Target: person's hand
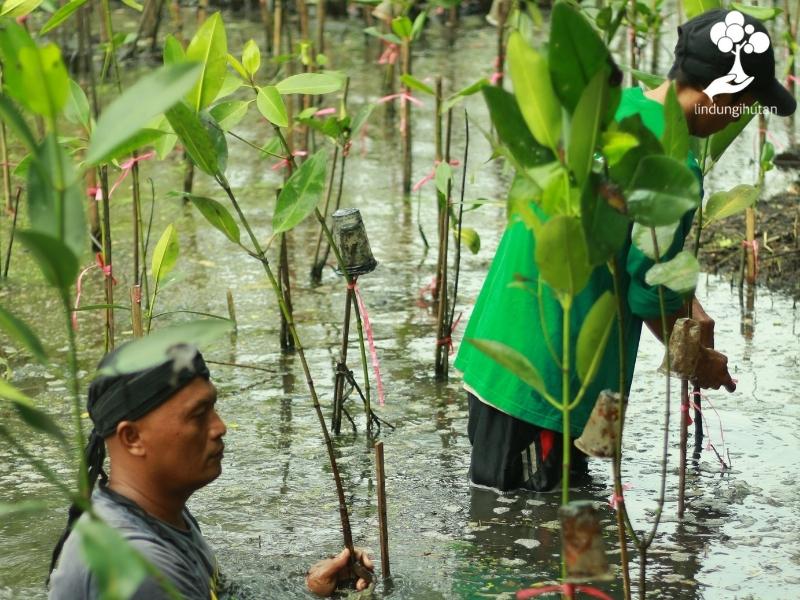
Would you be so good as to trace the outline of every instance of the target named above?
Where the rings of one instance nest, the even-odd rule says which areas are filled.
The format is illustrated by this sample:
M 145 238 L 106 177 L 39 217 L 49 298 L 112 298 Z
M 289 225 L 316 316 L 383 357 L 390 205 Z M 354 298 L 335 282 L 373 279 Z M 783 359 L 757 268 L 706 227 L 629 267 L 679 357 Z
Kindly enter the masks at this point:
M 322 597 L 330 596 L 336 588 L 339 582 L 351 579 L 353 575 L 350 563 L 350 552 L 346 547 L 341 553 L 334 557 L 320 561 L 311 567 L 306 577 L 306 583 L 309 590 L 315 594 Z M 368 570 L 372 571 L 374 566 L 371 560 L 364 550 L 360 548 L 354 548 L 356 560 Z M 356 590 L 361 591 L 368 587 L 369 581 L 364 578 L 358 578 L 356 582 Z
M 710 348 L 703 348 L 695 371 L 695 376 L 693 383 L 701 388 L 719 389 L 723 385 L 727 391 L 732 392 L 737 388 L 732 379 L 727 367 L 728 360 L 725 355 Z

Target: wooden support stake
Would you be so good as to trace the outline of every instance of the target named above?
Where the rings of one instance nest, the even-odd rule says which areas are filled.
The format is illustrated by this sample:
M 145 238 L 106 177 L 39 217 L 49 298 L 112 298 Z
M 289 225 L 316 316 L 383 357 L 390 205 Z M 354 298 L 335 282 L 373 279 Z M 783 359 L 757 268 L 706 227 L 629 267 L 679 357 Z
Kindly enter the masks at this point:
M 377 492 L 380 548 L 382 576 L 385 580 L 391 576 L 390 569 L 388 541 L 388 532 L 386 502 L 385 484 L 384 453 L 383 442 L 376 442 L 375 447 L 376 473 L 377 481 Z
M 236 333 L 238 329 L 238 325 L 236 315 L 234 300 L 232 290 L 228 288 L 227 293 L 227 304 L 228 312 L 230 320 L 234 323 L 234 333 Z
M 131 312 L 133 335 L 135 338 L 139 338 L 143 336 L 143 330 L 141 306 L 141 285 L 135 285 L 131 287 Z

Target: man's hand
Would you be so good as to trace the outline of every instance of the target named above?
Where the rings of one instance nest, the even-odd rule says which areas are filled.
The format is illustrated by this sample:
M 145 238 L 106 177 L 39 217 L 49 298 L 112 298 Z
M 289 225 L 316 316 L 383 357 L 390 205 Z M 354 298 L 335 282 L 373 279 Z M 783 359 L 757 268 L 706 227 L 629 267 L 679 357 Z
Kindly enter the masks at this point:
M 332 594 L 340 581 L 350 580 L 353 576 L 350 564 L 350 552 L 346 547 L 340 554 L 332 558 L 320 561 L 311 567 L 306 577 L 306 583 L 309 590 L 318 596 L 326 597 Z M 372 561 L 363 549 L 355 548 L 356 560 L 371 572 L 374 567 Z M 369 584 L 367 580 L 360 578 L 356 581 L 356 590 L 360 591 L 366 589 Z
M 718 389 L 723 385 L 729 393 L 734 391 L 736 387 L 728 371 L 727 366 L 728 359 L 725 355 L 710 348 L 703 348 L 695 371 L 696 375 L 693 383 L 701 388 L 707 388 Z

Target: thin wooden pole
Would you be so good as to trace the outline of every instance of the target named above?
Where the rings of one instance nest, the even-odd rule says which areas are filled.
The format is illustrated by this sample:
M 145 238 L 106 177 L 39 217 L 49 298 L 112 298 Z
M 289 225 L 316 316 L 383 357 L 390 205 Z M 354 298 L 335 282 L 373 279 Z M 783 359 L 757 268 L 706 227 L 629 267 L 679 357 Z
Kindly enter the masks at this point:
M 382 441 L 375 443 L 376 476 L 377 484 L 378 517 L 379 523 L 379 536 L 381 559 L 382 578 L 387 579 L 391 576 L 390 567 L 388 541 L 388 530 L 385 485 L 384 454 L 384 443 Z
M 141 306 L 141 286 L 137 284 L 131 287 L 131 312 L 133 335 L 135 338 L 139 338 L 143 336 L 143 330 Z

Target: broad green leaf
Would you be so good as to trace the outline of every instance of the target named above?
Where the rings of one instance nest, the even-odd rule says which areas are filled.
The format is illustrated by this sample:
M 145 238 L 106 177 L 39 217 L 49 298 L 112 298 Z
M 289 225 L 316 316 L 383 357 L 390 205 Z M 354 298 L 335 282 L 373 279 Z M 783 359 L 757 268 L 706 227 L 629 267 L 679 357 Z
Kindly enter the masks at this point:
M 651 286 L 662 285 L 680 294 L 688 293 L 695 289 L 699 272 L 699 263 L 692 253 L 688 251 L 681 251 L 670 261 L 653 265 L 645 275 L 645 282 Z
M 275 87 L 281 95 L 295 94 L 318 95 L 335 92 L 343 88 L 344 80 L 340 75 L 329 73 L 302 73 L 291 76 L 277 83 Z
M 288 127 L 288 115 L 286 107 L 282 98 L 278 90 L 275 86 L 265 86 L 260 88 L 259 87 L 256 101 L 257 107 L 263 117 L 278 127 Z
M 757 187 L 747 184 L 740 184 L 727 191 L 717 192 L 711 195 L 706 204 L 703 213 L 703 225 L 704 227 L 714 221 L 726 218 L 754 205 L 758 198 L 760 191 Z
M 515 31 L 510 36 L 508 44 L 508 63 L 517 101 L 524 119 L 537 142 L 555 152 L 558 147 L 561 130 L 561 107 L 553 90 L 545 57 L 534 50 L 525 42 L 520 34 Z
M 232 100 L 220 103 L 212 107 L 209 111 L 211 115 L 219 125 L 222 130 L 227 132 L 238 124 L 246 115 L 251 101 Z
M 144 128 L 120 146 L 115 149 L 107 158 L 108 162 L 130 157 L 136 151 L 149 146 L 154 146 L 166 135 L 162 130 L 158 129 Z
M 243 80 L 249 80 L 249 75 L 247 71 L 239 60 L 230 53 L 227 56 L 228 65 L 229 64 Z
M 576 357 L 576 368 L 581 381 L 585 385 L 589 383 L 594 379 L 605 351 L 609 335 L 615 322 L 616 298 L 610 291 L 605 291 L 594 303 L 587 314 L 581 327 L 577 342 Z
M 143 77 L 110 104 L 101 114 L 93 131 L 86 160 L 90 164 L 98 164 L 103 162 L 154 118 L 174 105 L 180 104 L 180 99 L 194 84 L 200 71 L 200 66 L 190 63 L 178 63 L 161 67 L 154 72 Z
M 273 235 L 292 229 L 312 212 L 318 203 L 325 186 L 326 164 L 327 156 L 324 150 L 320 150 L 303 163 L 289 178 L 279 194 L 273 219 Z
M 523 222 L 525 226 L 537 236 L 542 225 L 541 221 L 531 207 L 535 199 L 541 195 L 541 189 L 528 177 L 518 172 L 515 176 L 509 191 L 507 203 L 508 220 L 509 224 L 519 220 Z
M 489 109 L 490 116 L 500 141 L 506 146 L 517 163 L 524 167 L 529 167 L 549 162 L 553 160 L 552 152 L 537 142 L 527 126 L 518 104 L 513 95 L 502 89 L 495 86 L 487 86 L 482 89 L 483 95 Z
M 665 154 L 679 161 L 685 161 L 689 150 L 689 132 L 684 113 L 682 108 L 678 100 L 674 84 L 669 86 L 664 106 L 664 117 L 665 125 L 663 134 L 661 138 L 661 143 Z
M 238 244 L 240 241 L 240 230 L 238 225 L 228 210 L 220 203 L 212 199 L 193 195 L 189 195 L 188 197 L 210 224 L 225 235 L 231 241 Z
M 52 122 L 58 117 L 66 102 L 69 89 L 67 72 L 62 60 L 59 48 L 54 44 L 48 44 L 38 48 L 25 30 L 15 23 L 5 23 L 5 28 L 0 33 L 0 51 L 2 51 L 4 84 L 6 91 L 22 105 Z
M 570 133 L 567 154 L 567 163 L 573 174 L 579 187 L 583 186 L 591 169 L 601 127 L 602 118 L 606 111 L 608 100 L 607 90 L 608 86 L 606 69 L 601 68 L 584 89 L 579 101 L 575 108 L 570 124 Z
M 216 172 L 224 174 L 227 166 L 228 152 L 227 142 L 225 133 L 211 115 L 205 109 L 198 114 L 200 122 L 205 128 L 212 145 L 216 159 Z
M 179 252 L 179 246 L 177 233 L 173 225 L 169 224 L 165 230 L 155 248 L 152 259 L 151 274 L 158 284 L 166 277 L 176 264 Z
M 736 2 L 732 2 L 729 7 L 736 10 L 753 17 L 761 21 L 768 21 L 773 19 L 782 13 L 783 13 L 783 9 L 775 7 L 757 6 L 746 5 Z
M 607 131 L 602 133 L 602 152 L 608 161 L 610 165 L 614 165 L 631 149 L 639 145 L 638 139 L 632 134 L 619 131 Z
M 88 1 L 86 0 L 71 0 L 59 8 L 48 20 L 39 32 L 41 36 L 56 28 L 64 22 L 83 5 Z
M 144 557 L 131 546 L 117 530 L 97 519 L 80 519 L 76 525 L 73 533 L 78 536 L 80 552 L 90 569 L 100 597 L 106 600 L 126 600 L 132 597 L 148 575 L 148 565 Z
M 610 183 L 602 180 L 596 175 L 591 175 L 590 180 L 584 188 L 581 199 L 581 220 L 586 241 L 589 261 L 594 266 L 604 264 L 616 254 L 624 245 L 628 235 L 629 219 L 619 208 L 624 208 L 624 199 L 619 199 L 621 206 L 616 208 L 613 204 L 619 201 L 614 195 L 617 191 Z
M 218 165 L 218 159 L 214 142 L 200 118 L 183 102 L 179 102 L 166 112 L 167 119 L 194 163 L 204 172 L 212 176 L 219 174 Z
M 4 398 L 11 402 L 21 419 L 32 428 L 62 441 L 66 439 L 63 433 L 53 419 L 35 406 L 33 400 L 6 381 L 0 378 L 0 398 Z
M 547 180 L 534 178 L 542 188 L 542 192 L 540 205 L 546 214 L 551 216 L 559 214 L 577 215 L 580 209 L 579 204 L 580 190 L 571 186 L 569 172 L 559 164 L 553 171 L 541 169 Z
M 686 19 L 691 19 L 710 10 L 722 8 L 720 0 L 682 0 Z
M 448 184 L 452 178 L 452 168 L 447 162 L 442 162 L 435 168 L 434 180 L 437 190 L 442 194 L 446 196 L 448 189 Z
M 76 257 L 82 256 L 86 246 L 86 224 L 83 206 L 85 201 L 85 196 L 71 158 L 56 140 L 54 134 L 50 133 L 44 139 L 35 154 L 27 173 L 27 186 L 28 208 L 31 230 L 53 237 L 64 243 Z
M 362 106 L 355 115 L 351 123 L 350 137 L 355 138 L 359 133 L 368 120 L 376 105 L 372 103 Z
M 666 79 L 662 76 L 634 69 L 629 69 L 635 79 L 644 84 L 647 89 L 653 89 L 662 84 Z
M 211 104 L 216 98 L 219 91 L 223 84 L 227 70 L 227 41 L 223 22 L 219 11 L 207 19 L 200 27 L 186 50 L 186 59 L 193 62 L 199 62 L 202 66 L 200 76 L 187 95 L 187 101 L 196 113 Z
M 479 350 L 488 356 L 542 395 L 547 395 L 546 386 L 540 374 L 534 365 L 520 352 L 500 342 L 486 339 L 480 339 L 468 338 L 467 341 L 472 344 Z
M 164 41 L 163 54 L 163 61 L 165 65 L 173 64 L 185 61 L 186 59 L 184 50 L 181 44 L 172 34 L 168 34 Z
M 251 79 L 254 78 L 260 67 L 261 61 L 261 55 L 258 46 L 254 40 L 250 39 L 245 45 L 242 54 L 242 66 Z
M 588 260 L 588 252 L 581 222 L 578 218 L 559 215 L 547 221 L 538 232 L 535 254 L 535 259 L 543 280 L 554 289 L 570 298 L 574 298 L 586 285 L 592 270 Z
M 482 78 L 474 83 L 460 90 L 446 99 L 442 104 L 440 113 L 445 114 L 452 108 L 461 102 L 468 96 L 473 95 L 481 91 L 484 87 L 492 85 L 486 78 Z
M 629 186 L 637 170 L 642 159 L 647 156 L 664 154 L 660 142 L 650 130 L 644 124 L 640 115 L 636 114 L 626 118 L 618 123 L 614 123 L 609 127 L 609 131 L 623 133 L 632 135 L 638 140 L 638 144 L 627 151 L 615 163 L 609 163 L 609 171 L 611 180 L 616 184 L 624 188 Z
M 656 248 L 653 242 L 652 228 L 644 226 L 638 223 L 634 223 L 631 236 L 633 244 L 648 257 L 653 260 L 664 256 L 673 243 L 676 231 L 681 222 L 677 221 L 673 224 L 655 227 L 656 243 L 658 247 L 658 257 L 656 252 Z
M 159 160 L 163 160 L 173 149 L 177 143 L 178 137 L 173 131 L 166 116 L 162 115 L 154 122 L 154 127 L 163 133 L 162 137 L 157 140 L 153 144 Z
M 375 27 L 369 27 L 364 29 L 363 28 L 363 32 L 368 35 L 376 37 L 390 43 L 398 45 L 402 44 L 402 40 L 394 34 L 385 34 L 381 32 Z
M 78 259 L 71 249 L 60 240 L 49 235 L 33 231 L 19 231 L 16 235 L 25 248 L 30 251 L 47 282 L 55 287 L 66 290 L 74 284 L 79 270 L 79 264 Z
M 481 245 L 480 237 L 478 233 L 475 229 L 468 227 L 461 227 L 461 242 L 466 245 L 472 254 L 476 254 L 479 252 Z M 456 241 L 458 241 L 458 230 L 455 228 Z
M 409 38 L 413 41 L 418 40 L 424 28 L 427 17 L 427 11 L 423 11 L 418 14 L 414 20 L 411 31 Z
M 549 56 L 549 72 L 552 76 L 553 91 L 570 113 L 574 111 L 586 87 L 598 71 L 608 64 L 609 60 L 608 50 L 597 33 L 581 12 L 580 7 L 564 2 L 558 2 L 553 7 L 550 33 Z
M 29 152 L 35 152 L 38 145 L 32 131 L 15 105 L 6 96 L 0 96 L 0 116 L 7 126 L 19 140 Z
M 143 12 L 143 5 L 139 3 L 134 0 L 121 0 L 123 4 L 137 11 L 138 12 Z
M 750 111 L 741 116 L 739 119 L 729 124 L 721 131 L 711 135 L 709 139 L 709 155 L 713 163 L 717 162 L 731 144 L 749 123 L 755 115 L 757 111 Z
M 88 131 L 90 127 L 91 117 L 90 109 L 88 100 L 83 90 L 74 80 L 70 79 L 69 84 L 70 91 L 64 111 L 64 115 L 70 122 L 81 125 Z
M 223 84 L 218 93 L 216 100 L 218 101 L 232 94 L 244 85 L 244 81 L 235 74 L 227 70 Z
M 120 347 L 99 372 L 99 374 L 121 374 L 134 372 L 150 368 L 165 361 L 167 357 L 167 350 L 178 344 L 191 344 L 202 349 L 211 342 L 232 330 L 233 322 L 227 319 L 210 318 L 189 321 L 152 331 L 149 335 Z
M 687 211 L 697 207 L 700 199 L 700 189 L 698 180 L 692 172 L 684 163 L 665 156 L 655 155 L 645 157 L 640 161 L 636 172 L 627 191 L 627 201 L 628 211 L 634 221 L 646 226 L 670 225 L 679 220 Z
M 45 350 L 40 340 L 29 326 L 2 307 L 0 307 L 0 328 L 15 342 L 20 344 L 36 358 L 40 363 L 47 364 L 47 358 Z
M 49 508 L 46 502 L 38 500 L 30 500 L 26 501 L 20 501 L 7 503 L 5 502 L 0 503 L 0 518 L 6 518 L 13 515 L 32 513 L 39 513 L 50 509 Z
M 429 95 L 433 96 L 437 95 L 436 94 L 435 90 L 426 84 L 409 74 L 403 74 L 400 78 L 401 82 L 407 87 L 411 89 L 416 90 Z
M 407 16 L 398 16 L 393 19 L 391 23 L 392 31 L 401 39 L 411 39 L 413 28 L 413 24 Z
M 16 18 L 27 15 L 34 11 L 42 2 L 42 0 L 5 0 L 0 11 L 0 16 Z

